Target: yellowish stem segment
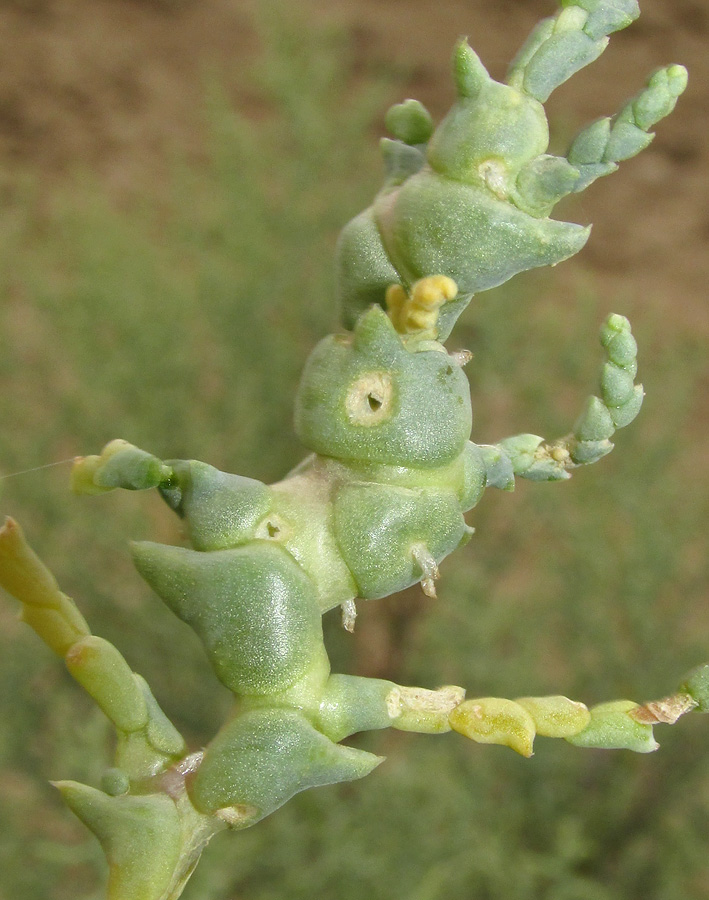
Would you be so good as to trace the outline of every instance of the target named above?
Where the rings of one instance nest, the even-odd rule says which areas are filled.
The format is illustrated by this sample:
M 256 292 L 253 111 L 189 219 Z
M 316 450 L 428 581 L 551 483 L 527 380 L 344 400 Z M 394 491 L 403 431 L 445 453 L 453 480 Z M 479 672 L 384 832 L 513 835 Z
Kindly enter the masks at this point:
M 63 657 L 78 640 L 89 635 L 90 631 L 87 623 L 71 599 L 61 592 L 54 577 L 26 542 L 21 528 L 13 519 L 8 518 L 0 531 L 0 585 L 22 604 L 21 618 L 33 628 L 42 639 L 54 652 Z
M 699 706 L 698 702 L 685 691 L 665 698 L 641 705 L 629 700 L 611 701 L 591 708 L 562 696 L 525 697 L 514 700 L 488 697 L 467 700 L 458 704 L 450 713 L 449 723 L 454 730 L 479 743 L 488 743 L 508 746 L 525 757 L 532 756 L 534 739 L 537 734 L 547 737 L 563 738 L 576 746 L 601 749 L 625 749 L 643 753 L 651 752 L 658 747 L 651 728 L 657 724 L 674 724 L 682 715 Z
M 164 769 L 172 760 L 181 756 L 185 749 L 183 740 L 161 711 L 144 682 L 132 671 L 119 651 L 107 641 L 90 633 L 88 625 L 72 600 L 60 590 L 54 577 L 28 544 L 20 527 L 13 519 L 8 518 L 0 531 L 0 585 L 22 604 L 21 616 L 53 651 L 63 658 L 70 673 L 95 701 L 117 729 L 119 737 L 117 755 L 123 766 L 132 778 L 146 777 Z

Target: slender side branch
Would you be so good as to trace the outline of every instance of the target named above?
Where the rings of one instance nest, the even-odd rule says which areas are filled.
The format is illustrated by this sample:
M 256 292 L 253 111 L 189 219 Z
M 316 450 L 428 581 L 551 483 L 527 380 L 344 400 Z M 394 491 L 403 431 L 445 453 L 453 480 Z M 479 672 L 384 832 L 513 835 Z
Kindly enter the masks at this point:
M 90 695 L 114 725 L 118 734 L 117 763 L 132 781 L 150 777 L 167 768 L 186 753 L 184 741 L 157 704 L 144 680 L 133 673 L 120 652 L 106 640 L 91 634 L 88 625 L 72 600 L 61 592 L 53 576 L 27 543 L 21 527 L 9 517 L 0 531 L 0 584 L 22 604 L 21 616 L 56 653 L 63 657 L 70 673 Z
M 332 675 L 320 708 L 320 726 L 336 741 L 356 732 L 390 727 L 402 731 L 437 734 L 453 730 L 476 742 L 507 746 L 526 757 L 532 756 L 535 735 L 564 739 L 575 746 L 602 749 L 626 749 L 643 753 L 651 752 L 659 748 L 653 734 L 653 725 L 672 724 L 689 711 L 709 712 L 709 664 L 699 667 L 688 674 L 676 693 L 662 699 L 641 704 L 628 700 L 609 701 L 589 708 L 584 704 L 559 695 L 510 699 L 495 697 L 479 697 L 467 699 L 464 687 L 450 685 L 434 690 L 348 675 Z
M 500 441 L 498 447 L 509 457 L 514 475 L 536 481 L 556 481 L 569 478 L 571 469 L 597 461 L 614 449 L 610 439 L 617 429 L 624 427 L 634 420 L 640 410 L 644 396 L 643 385 L 633 383 L 637 372 L 637 346 L 627 318 L 613 313 L 604 323 L 600 332 L 600 340 L 607 354 L 607 360 L 602 367 L 600 383 L 600 396 L 590 396 L 570 435 L 549 442 L 534 434 L 521 434 Z
M 72 781 L 54 782 L 69 807 L 99 839 L 109 863 L 109 900 L 176 900 L 210 838 L 224 823 L 196 812 L 185 791 L 185 779 L 190 769 L 184 740 L 162 711 L 143 678 L 133 672 L 119 651 L 107 641 L 92 634 L 73 601 L 59 590 L 56 580 L 25 540 L 21 527 L 9 517 L 0 531 L 0 585 L 22 603 L 22 617 L 52 650 L 64 658 L 71 675 L 82 685 L 114 725 L 118 736 L 114 768 L 107 770 L 100 790 Z
M 451 686 L 432 691 L 416 688 L 396 688 L 389 694 L 394 712 L 392 727 L 402 730 L 435 733 L 452 729 L 476 742 L 508 746 L 524 757 L 532 756 L 535 736 L 561 738 L 578 747 L 605 749 L 626 749 L 642 753 L 652 752 L 659 747 L 653 736 L 653 725 L 673 724 L 683 715 L 693 710 L 709 711 L 709 664 L 694 670 L 676 693 L 661 700 L 640 704 L 627 700 L 610 701 L 589 708 L 564 696 L 524 697 L 515 700 L 493 697 L 466 699 L 463 687 Z

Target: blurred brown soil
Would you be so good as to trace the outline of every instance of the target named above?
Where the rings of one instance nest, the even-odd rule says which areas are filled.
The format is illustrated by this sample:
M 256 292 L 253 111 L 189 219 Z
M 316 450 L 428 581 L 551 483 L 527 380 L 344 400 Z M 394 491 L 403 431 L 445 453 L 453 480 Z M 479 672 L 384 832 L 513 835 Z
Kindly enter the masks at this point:
M 89 171 L 115 195 L 160 192 L 173 155 L 199 160 L 203 146 L 206 78 L 217 76 L 247 112 L 255 101 L 240 85 L 240 72 L 255 50 L 256 37 L 250 25 L 253 0 L 6 0 L 0 7 L 0 155 L 6 182 L 21 168 L 41 175 L 49 188 L 80 171 Z M 559 268 L 561 284 L 590 269 L 606 291 L 629 308 L 651 302 L 706 334 L 709 330 L 705 287 L 709 281 L 709 207 L 707 122 L 709 118 L 709 0 L 645 0 L 642 19 L 616 37 L 603 58 L 556 93 L 551 115 L 566 139 L 585 121 L 616 110 L 658 64 L 682 61 L 690 70 L 690 86 L 673 115 L 660 125 L 652 148 L 623 166 L 623 173 L 593 186 L 568 212 L 577 221 L 594 222 L 594 233 L 580 260 Z M 451 98 L 448 58 L 457 35 L 465 32 L 497 78 L 534 22 L 555 9 L 551 0 L 299 0 L 303 22 L 336 21 L 351 35 L 357 70 L 368 78 L 393 67 L 407 76 L 406 92 L 423 100 L 440 117 Z

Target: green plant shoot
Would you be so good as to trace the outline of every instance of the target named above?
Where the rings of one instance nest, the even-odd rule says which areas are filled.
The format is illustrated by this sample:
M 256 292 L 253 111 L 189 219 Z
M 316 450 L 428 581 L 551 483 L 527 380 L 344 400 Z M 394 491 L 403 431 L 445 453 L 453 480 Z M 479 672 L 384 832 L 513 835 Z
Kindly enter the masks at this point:
M 582 249 L 590 229 L 550 218 L 554 206 L 648 146 L 653 125 L 671 112 L 686 83 L 686 70 L 677 64 L 658 70 L 620 112 L 583 128 L 564 157 L 551 155 L 544 103 L 557 87 L 603 52 L 612 32 L 626 27 L 640 14 L 635 0 L 563 0 L 561 10 L 538 25 L 516 56 L 503 83 L 493 80 L 466 41 L 459 41 L 452 58 L 457 101 L 437 128 L 422 104 L 410 99 L 391 108 L 385 121 L 393 137 L 381 141 L 387 177 L 371 206 L 344 227 L 337 251 L 338 291 L 345 331 L 322 339 L 307 361 L 296 399 L 295 430 L 311 455 L 272 486 L 192 460 L 161 459 L 118 439 L 99 454 L 76 459 L 71 484 L 77 494 L 156 489 L 183 522 L 190 548 L 138 541 L 131 546 L 136 569 L 172 611 L 198 633 L 216 676 L 235 696 L 235 711 L 204 750 L 192 751 L 115 647 L 91 633 L 82 615 L 29 547 L 13 519 L 0 532 L 0 582 L 22 605 L 22 617 L 60 657 L 116 728 L 116 759 L 98 788 L 65 780 L 55 783 L 72 810 L 98 837 L 109 861 L 109 900 L 176 900 L 211 836 L 224 829 L 249 828 L 305 789 L 363 778 L 383 759 L 341 743 L 353 733 L 386 728 L 429 733 L 455 731 L 476 742 L 505 745 L 528 758 L 537 734 L 584 747 L 653 751 L 655 723 L 672 723 L 688 711 L 709 709 L 709 665 L 696 668 L 675 692 L 655 702 L 611 701 L 592 708 L 564 697 L 470 697 L 457 685 L 432 690 L 331 672 L 321 625 L 322 613 L 341 606 L 344 628 L 354 629 L 358 601 L 381 599 L 417 583 L 433 598 L 442 562 L 473 534 L 464 517 L 490 488 L 512 491 L 518 478 L 555 483 L 610 452 L 615 431 L 630 424 L 640 410 L 644 392 L 637 380 L 637 347 L 626 317 L 610 314 L 599 330 L 603 359 L 598 393 L 587 400 L 567 434 L 551 439 L 524 433 L 486 444 L 471 443 L 472 407 L 465 367 L 472 354 L 447 350 L 444 343 L 472 296 L 531 268 L 557 264 Z

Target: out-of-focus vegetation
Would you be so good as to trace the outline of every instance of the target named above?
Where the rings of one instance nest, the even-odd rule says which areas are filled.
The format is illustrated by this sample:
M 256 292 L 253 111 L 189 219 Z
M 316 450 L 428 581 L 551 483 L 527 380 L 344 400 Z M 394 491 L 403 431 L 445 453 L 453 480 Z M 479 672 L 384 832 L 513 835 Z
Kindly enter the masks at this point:
M 215 88 L 209 91 L 212 161 L 202 170 L 177 165 L 173 202 L 117 210 L 85 179 L 49 203 L 33 184 L 13 185 L 0 212 L 0 462 L 4 475 L 91 451 L 117 435 L 165 457 L 193 457 L 267 481 L 280 477 L 302 455 L 290 428 L 290 411 L 300 368 L 315 340 L 336 326 L 331 267 L 337 229 L 369 201 L 379 176 L 371 123 L 387 102 L 386 90 L 352 86 L 344 44 L 333 34 L 311 34 L 282 22 L 268 27 L 265 56 L 251 76 L 264 95 L 263 115 L 255 122 L 238 117 Z M 412 595 L 410 616 L 385 599 L 359 611 L 366 634 L 395 635 L 387 677 L 403 683 L 466 685 L 470 696 L 561 692 L 590 703 L 620 697 L 645 700 L 673 689 L 684 671 L 707 657 L 709 569 L 705 533 L 709 500 L 704 448 L 692 444 L 692 423 L 700 409 L 699 384 L 707 376 L 706 347 L 674 322 L 647 317 L 629 279 L 627 298 L 601 297 L 590 283 L 560 297 L 553 273 L 540 273 L 476 299 L 450 341 L 475 351 L 469 370 L 476 412 L 474 439 L 483 442 L 525 429 L 550 436 L 566 432 L 597 374 L 597 326 L 610 310 L 630 314 L 639 340 L 647 402 L 639 420 L 619 436 L 616 453 L 563 486 L 522 484 L 514 495 L 489 494 L 473 514 L 477 537 L 443 566 L 439 601 L 423 604 Z M 358 741 L 389 759 L 365 781 L 305 793 L 254 829 L 216 839 L 184 894 L 186 899 L 455 900 L 579 900 L 709 898 L 709 722 L 689 716 L 674 728 L 656 731 L 663 749 L 651 756 L 585 751 L 540 738 L 529 762 L 501 748 L 471 745 L 459 736 L 369 735 Z M 169 715 L 197 747 L 207 741 L 228 709 L 228 697 L 207 668 L 196 640 L 144 587 L 129 565 L 126 536 L 179 542 L 179 528 L 155 496 L 110 495 L 81 501 L 68 495 L 66 465 L 3 480 L 2 511 L 14 515 L 98 632 L 114 642 L 148 680 Z M 108 757 L 108 726 L 51 655 L 4 601 L 0 607 L 0 897 L 4 900 L 93 900 L 101 896 L 101 853 L 46 783 L 52 777 L 97 782 Z M 334 615 L 327 622 L 334 669 L 367 673 L 368 649 L 342 632 Z

